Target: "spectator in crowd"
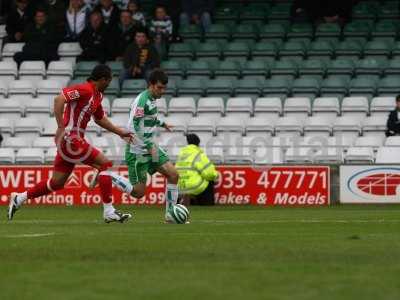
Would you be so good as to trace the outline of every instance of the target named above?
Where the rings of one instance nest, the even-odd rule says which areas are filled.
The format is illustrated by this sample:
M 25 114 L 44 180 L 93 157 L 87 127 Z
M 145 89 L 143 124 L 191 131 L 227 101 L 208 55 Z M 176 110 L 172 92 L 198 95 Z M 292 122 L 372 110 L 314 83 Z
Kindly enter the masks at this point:
M 215 166 L 211 163 L 204 151 L 199 147 L 200 143 L 199 137 L 195 134 L 188 134 L 186 137 L 188 145 L 180 150 L 178 156 L 177 161 L 175 165 L 179 175 L 178 187 L 181 195 L 181 203 L 187 205 L 191 204 L 204 205 L 214 205 L 214 182 L 218 176 Z
M 191 23 L 198 25 L 201 25 L 202 29 L 206 32 L 208 31 L 212 22 L 211 18 L 211 14 L 214 10 L 215 6 L 215 0 L 182 0 L 182 12 L 180 16 L 180 26 L 187 26 Z
M 25 27 L 31 22 L 31 17 L 27 10 L 28 4 L 28 0 L 15 0 L 15 7 L 9 13 L 6 22 L 7 42 L 23 42 L 24 38 L 23 35 Z
M 121 85 L 125 79 L 136 78 L 143 78 L 147 79 L 149 74 L 154 68 L 159 67 L 160 63 L 160 59 L 157 51 L 154 46 L 150 44 L 146 31 L 141 29 L 136 32 L 135 37 L 135 41 L 128 46 L 125 52 L 123 60 L 124 69 L 122 71 L 120 77 L 120 81 Z
M 60 37 L 64 37 L 65 33 L 65 17 L 66 5 L 64 1 L 65 0 L 46 0 L 44 4 L 45 4 L 44 7 L 48 14 L 48 22 L 54 26 L 55 26 L 56 34 Z
M 179 42 L 181 39 L 179 35 L 178 34 L 178 29 L 180 24 L 181 4 L 181 0 L 158 0 L 158 4 L 165 7 L 167 12 L 170 17 L 173 24 L 172 40 L 175 42 Z
M 86 5 L 90 10 L 90 11 L 94 10 L 97 5 L 99 4 L 99 0 L 84 0 L 84 1 Z
M 89 12 L 89 8 L 84 4 L 83 0 L 70 0 L 68 9 L 67 9 L 65 17 L 66 19 L 66 35 L 65 40 L 71 42 L 78 41 L 78 38 L 85 28 L 88 20 Z
M 142 27 L 137 27 L 136 24 L 132 18 L 132 13 L 128 10 L 122 10 L 120 16 L 120 20 L 119 24 L 115 27 L 110 35 L 113 39 L 115 40 L 111 42 L 110 49 L 112 51 L 114 59 L 122 60 L 126 49 L 134 40 L 136 31 Z
M 82 54 L 77 58 L 80 62 L 82 60 L 93 61 L 97 61 L 103 63 L 107 60 L 108 56 L 108 49 L 107 45 L 109 36 L 108 31 L 106 26 L 103 22 L 102 14 L 98 11 L 94 11 L 90 14 L 89 21 L 89 25 L 84 29 L 79 38 L 79 42 L 82 49 Z
M 22 52 L 18 52 L 14 55 L 14 59 L 19 65 L 22 61 L 29 60 L 43 60 L 46 64 L 53 60 L 58 60 L 57 48 L 58 48 L 59 39 L 57 36 L 55 29 L 47 20 L 47 16 L 46 11 L 42 9 L 38 9 L 35 14 L 34 22 L 27 26 L 24 32 L 24 36 L 25 44 L 23 48 Z
M 103 17 L 103 22 L 110 27 L 116 26 L 117 25 L 119 21 L 120 9 L 114 4 L 112 0 L 100 0 L 100 4 L 94 9 L 101 13 Z
M 130 0 L 128 4 L 128 10 L 131 11 L 133 20 L 138 23 L 142 26 L 145 27 L 146 25 L 146 23 L 144 15 L 139 9 L 139 6 L 136 0 Z
M 165 7 L 161 6 L 157 6 L 155 10 L 155 14 L 154 18 L 150 21 L 150 33 L 160 57 L 164 57 L 167 52 L 168 44 L 172 38 L 173 25 L 171 20 L 169 16 L 167 15 Z
M 385 131 L 386 136 L 391 136 L 400 135 L 400 96 L 399 94 L 396 98 L 396 106 L 394 110 L 389 113 L 389 116 L 387 122 L 387 126 L 386 133 Z

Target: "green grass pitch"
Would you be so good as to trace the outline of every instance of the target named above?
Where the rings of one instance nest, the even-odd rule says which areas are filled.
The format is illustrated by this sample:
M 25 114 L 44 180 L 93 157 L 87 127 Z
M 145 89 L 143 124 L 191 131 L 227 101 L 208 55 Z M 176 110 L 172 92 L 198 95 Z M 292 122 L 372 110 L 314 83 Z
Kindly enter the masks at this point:
M 205 207 L 191 207 L 192 221 L 189 225 L 162 224 L 163 207 L 124 207 L 135 212 L 135 220 L 125 224 L 104 224 L 101 220 L 101 207 L 24 207 L 12 222 L 5 221 L 6 207 L 0 208 L 0 212 L 3 218 L 0 222 L 0 300 L 48 299 L 55 300 L 150 299 L 221 299 L 225 300 L 244 299 L 364 299 L 400 299 L 400 206 L 335 206 L 320 208 Z

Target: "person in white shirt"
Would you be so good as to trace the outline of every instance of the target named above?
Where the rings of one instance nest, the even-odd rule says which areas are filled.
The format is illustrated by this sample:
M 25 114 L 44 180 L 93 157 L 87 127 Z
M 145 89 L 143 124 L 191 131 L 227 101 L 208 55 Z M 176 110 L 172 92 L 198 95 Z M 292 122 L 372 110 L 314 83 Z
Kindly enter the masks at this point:
M 66 36 L 65 40 L 70 41 L 77 41 L 80 34 L 86 27 L 88 21 L 89 9 L 85 4 L 83 0 L 70 0 L 68 8 L 66 12 Z
M 139 10 L 139 6 L 136 0 L 130 0 L 128 4 L 128 5 L 127 9 L 131 11 L 132 13 L 132 18 L 140 25 L 144 27 L 146 26 L 146 21 L 143 13 Z

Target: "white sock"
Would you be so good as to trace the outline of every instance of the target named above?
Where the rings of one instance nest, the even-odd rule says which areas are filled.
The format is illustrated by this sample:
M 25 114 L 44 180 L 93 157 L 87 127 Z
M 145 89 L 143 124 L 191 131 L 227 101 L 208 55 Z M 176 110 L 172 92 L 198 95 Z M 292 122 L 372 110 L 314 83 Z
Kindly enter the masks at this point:
M 111 177 L 112 181 L 113 184 L 121 191 L 128 194 L 131 194 L 133 187 L 131 183 L 130 183 L 128 179 L 113 172 L 107 171 L 103 171 L 98 175 L 107 175 Z
M 172 184 L 168 183 L 167 182 L 165 195 L 166 203 L 166 210 L 168 211 L 174 205 L 177 203 L 178 195 L 178 188 L 176 184 Z
M 16 198 L 17 205 L 20 206 L 27 200 L 27 193 L 26 191 L 22 193 L 19 193 Z
M 110 213 L 114 212 L 115 208 L 113 206 L 112 202 L 108 203 L 103 203 L 103 204 L 104 213 Z

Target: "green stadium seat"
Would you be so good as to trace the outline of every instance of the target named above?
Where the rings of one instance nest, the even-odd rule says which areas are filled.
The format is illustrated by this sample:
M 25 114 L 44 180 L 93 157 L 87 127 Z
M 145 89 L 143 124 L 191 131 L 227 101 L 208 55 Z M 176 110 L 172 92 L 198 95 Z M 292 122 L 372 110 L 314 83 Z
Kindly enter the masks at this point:
M 322 23 L 318 25 L 315 32 L 315 38 L 322 38 L 333 37 L 340 38 L 341 34 L 341 28 L 339 24 L 333 23 Z
M 179 35 L 185 40 L 196 39 L 200 39 L 202 38 L 202 34 L 200 26 L 196 25 L 190 25 L 188 26 L 180 26 L 179 31 Z
M 389 76 L 380 80 L 378 84 L 377 92 L 379 96 L 388 95 L 398 95 L 400 92 L 400 77 L 398 76 Z
M 214 76 L 219 77 L 229 77 L 238 78 L 241 74 L 241 65 L 236 61 L 231 61 L 227 60 L 229 61 L 221 61 L 216 67 L 214 71 Z
M 365 58 L 363 59 L 358 61 L 356 65 L 355 73 L 357 76 L 362 75 L 376 75 L 381 76 L 388 63 L 386 58 Z
M 226 57 L 235 57 L 248 58 L 250 53 L 250 48 L 248 43 L 244 42 L 234 42 L 230 43 L 227 43 L 224 48 L 223 51 L 223 56 Z
M 269 21 L 276 20 L 288 20 L 290 17 L 291 8 L 291 4 L 289 3 L 278 3 L 272 7 L 267 17 Z
M 400 58 L 396 58 L 388 61 L 388 65 L 387 66 L 384 70 L 384 74 L 385 76 L 396 75 L 400 75 Z
M 266 82 L 262 90 L 263 96 L 280 95 L 289 95 L 291 91 L 291 87 L 293 82 L 293 78 L 286 76 L 275 76 L 270 79 L 266 80 Z
M 114 77 L 110 83 L 107 89 L 105 90 L 104 95 L 108 97 L 111 100 L 119 96 L 120 92 L 120 86 L 119 79 Z
M 136 95 L 140 93 L 147 88 L 147 84 L 145 80 L 141 79 L 128 79 L 123 82 L 122 87 L 121 95 L 122 97 Z
M 372 76 L 360 76 L 356 78 L 355 78 L 350 82 L 349 87 L 349 92 L 351 95 L 362 94 L 366 94 L 373 95 L 376 93 L 376 89 L 377 83 L 378 81 L 376 77 Z
M 340 59 L 332 60 L 328 66 L 326 71 L 327 75 L 348 75 L 352 76 L 354 74 L 355 66 L 355 61 L 351 59 L 347 58 L 342 58 Z
M 319 91 L 320 84 L 320 80 L 310 77 L 305 78 L 301 77 L 301 78 L 294 80 L 293 85 L 292 83 L 291 93 L 297 95 L 297 96 L 302 95 L 310 95 L 314 96 L 318 95 Z
M 322 58 L 322 57 L 326 58 L 330 58 L 333 56 L 334 52 L 334 46 L 330 41 L 322 40 L 318 40 L 320 41 L 315 41 L 311 43 L 308 50 L 307 51 L 307 56 L 310 58 L 315 57 Z
M 376 17 L 376 13 L 379 6 L 380 5 L 376 2 L 372 1 L 367 1 L 369 2 L 361 2 L 357 4 L 353 7 L 352 14 L 352 19 L 356 20 L 363 19 L 374 20 Z
M 297 76 L 298 72 L 298 67 L 297 62 L 291 59 L 281 59 L 283 60 L 275 61 L 275 62 L 271 67 L 270 72 L 271 76 L 278 75 L 284 75 Z
M 391 37 L 393 38 L 397 36 L 399 28 L 398 22 L 393 20 L 381 20 L 375 24 L 375 26 L 371 33 L 371 37 L 373 38 L 378 37 Z
M 193 61 L 186 65 L 186 76 L 196 76 L 209 77 L 213 76 L 213 73 L 211 64 L 207 61 L 201 60 L 196 60 L 198 61 Z
M 280 49 L 279 52 L 279 56 L 283 57 L 284 56 L 299 57 L 303 57 L 306 55 L 306 51 L 307 49 L 306 44 L 302 41 L 289 41 L 285 43 L 284 43 Z
M 275 58 L 277 55 L 278 51 L 278 47 L 276 43 L 270 42 L 260 42 L 254 44 L 252 50 L 251 49 L 251 54 L 253 58 L 260 57 L 270 57 Z
M 161 68 L 167 72 L 168 76 L 184 77 L 185 75 L 185 65 L 179 61 L 171 60 L 169 61 L 162 61 L 161 64 Z
M 265 77 L 269 75 L 269 65 L 266 60 L 262 59 L 256 59 L 251 61 L 247 61 L 244 65 L 242 69 L 242 76 L 261 76 Z
M 394 44 L 391 40 L 387 40 L 386 39 L 382 40 L 375 40 L 368 42 L 365 44 L 363 52 L 364 52 L 364 56 L 380 56 L 389 57 Z
M 257 29 L 251 24 L 241 24 L 232 30 L 232 39 L 237 40 L 243 39 L 247 39 L 256 40 L 258 37 Z
M 164 96 L 173 97 L 177 96 L 176 95 L 177 87 L 177 82 L 179 82 L 182 80 L 170 79 L 169 78 L 168 83 Z
M 221 78 L 217 78 L 209 81 L 206 88 L 206 92 L 207 96 L 218 96 L 226 98 L 232 96 L 232 94 L 234 86 L 234 81 L 229 79 Z
M 229 7 L 227 6 L 221 7 L 216 9 L 216 10 L 213 17 L 216 23 L 227 22 L 236 22 L 238 18 L 239 14 L 240 6 L 229 5 Z
M 321 95 L 346 95 L 348 90 L 349 80 L 349 79 L 344 76 L 328 76 L 321 84 L 320 91 Z
M 360 58 L 362 54 L 363 50 L 363 46 L 364 44 L 357 40 L 345 40 L 338 44 L 335 50 L 335 55 L 338 56 L 346 56 L 356 58 Z
M 252 21 L 256 21 L 265 22 L 266 18 L 266 12 L 264 9 L 254 10 L 246 8 L 240 13 L 239 20 L 240 18 L 241 22 Z
M 262 39 L 285 39 L 288 28 L 282 24 L 267 24 L 260 28 L 259 33 L 259 38 Z
M 361 37 L 368 38 L 372 30 L 373 22 L 372 22 L 365 20 L 357 20 L 346 24 L 343 30 L 343 35 L 345 38 L 348 37 Z
M 261 94 L 261 90 L 264 83 L 259 80 L 249 79 L 243 79 L 238 81 L 235 88 L 234 89 L 234 93 L 236 96 L 243 95 L 255 95 L 259 96 Z
M 231 32 L 229 28 L 229 27 L 224 24 L 212 24 L 210 27 L 209 31 L 206 32 L 205 35 L 204 35 L 206 39 L 224 39 L 228 40 L 230 38 Z
M 107 61 L 106 63 L 111 69 L 113 76 L 118 77 L 123 69 L 123 63 L 120 61 Z
M 200 59 L 207 58 L 211 58 L 220 59 L 221 55 L 221 47 L 219 43 L 215 42 L 208 41 L 205 43 L 199 44 L 197 48 L 196 49 L 196 57 L 197 59 L 202 58 Z
M 180 58 L 193 59 L 194 55 L 192 45 L 191 43 L 173 43 L 175 44 L 171 44 L 168 55 L 170 59 L 171 58 Z
M 99 63 L 96 61 L 81 61 L 76 64 L 75 72 L 74 73 L 74 77 L 80 76 L 82 77 L 86 77 L 90 75 L 93 69 Z
M 399 5 L 398 1 L 385 1 L 385 3 L 382 3 L 378 10 L 377 16 L 379 20 L 386 19 L 392 19 L 396 21 L 397 22 L 400 16 L 399 9 Z
M 314 34 L 312 25 L 307 23 L 302 23 L 298 24 L 293 24 L 289 29 L 287 33 L 287 37 L 288 39 L 297 38 L 303 38 L 312 39 Z
M 324 60 L 320 59 L 309 59 L 304 61 L 303 61 L 299 67 L 299 72 L 298 72 L 300 76 L 305 75 L 317 75 L 324 76 L 326 71 L 326 65 Z
M 395 58 L 400 57 L 400 42 L 395 42 L 393 45 L 391 53 L 392 57 Z
M 191 79 L 183 80 L 178 83 L 177 90 L 178 88 L 177 94 L 178 96 L 189 95 L 197 95 L 204 96 L 205 89 L 204 86 L 204 80 L 202 79 L 197 78 L 195 79 Z

